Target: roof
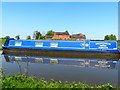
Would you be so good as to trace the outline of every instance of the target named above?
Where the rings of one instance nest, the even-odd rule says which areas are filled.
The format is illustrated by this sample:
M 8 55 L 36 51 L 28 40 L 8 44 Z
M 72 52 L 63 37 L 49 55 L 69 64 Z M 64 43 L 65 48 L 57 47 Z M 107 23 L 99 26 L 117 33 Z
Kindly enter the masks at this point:
M 84 36 L 86 35 L 79 33 L 81 34 L 74 34 L 70 36 L 80 36 L 80 35 Z
M 44 38 L 52 38 L 54 36 L 47 36 Z
M 84 36 L 71 36 L 71 38 L 87 38 Z
M 69 35 L 69 33 L 67 32 L 56 32 L 53 34 L 58 35 Z
M 73 38 L 86 38 L 86 36 L 85 35 L 80 33 L 81 34 L 74 34 L 69 37 Z M 83 36 L 80 36 L 81 35 Z

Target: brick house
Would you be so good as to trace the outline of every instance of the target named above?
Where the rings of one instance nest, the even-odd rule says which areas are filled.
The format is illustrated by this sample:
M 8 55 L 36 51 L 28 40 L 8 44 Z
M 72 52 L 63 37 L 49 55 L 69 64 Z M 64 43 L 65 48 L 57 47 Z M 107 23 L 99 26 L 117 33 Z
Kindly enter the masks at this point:
M 55 32 L 53 37 L 51 38 L 54 39 L 60 39 L 65 40 L 70 39 L 70 36 L 68 32 Z
M 81 34 L 74 34 L 70 36 L 71 39 L 76 40 L 86 40 L 86 36 L 85 35 L 80 33 Z
M 67 39 L 78 40 L 86 40 L 86 36 L 85 35 L 80 33 L 81 34 L 75 34 L 71 35 L 70 36 L 68 32 L 56 32 L 55 31 L 54 36 L 48 36 L 44 37 L 46 38 L 46 40 L 56 39 L 69 40 Z
M 47 40 L 51 40 L 53 36 L 45 36 L 46 41 Z

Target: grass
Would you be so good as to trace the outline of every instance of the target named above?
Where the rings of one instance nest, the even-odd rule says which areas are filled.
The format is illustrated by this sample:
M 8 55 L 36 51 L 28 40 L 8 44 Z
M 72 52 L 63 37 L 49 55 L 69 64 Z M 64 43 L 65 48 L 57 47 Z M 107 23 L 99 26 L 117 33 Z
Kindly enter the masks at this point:
M 24 75 L 18 74 L 16 75 L 8 76 L 0 75 L 2 80 L 2 88 L 92 88 L 90 89 L 94 88 L 98 88 L 106 90 L 109 90 L 114 88 L 116 87 L 114 87 L 108 83 L 109 84 L 106 84 L 98 86 L 93 86 L 78 82 L 69 82 L 67 81 L 63 82 L 51 79 L 52 80 L 46 81 L 43 79 L 39 79 L 39 80 L 34 77 L 27 77 Z
M 5 41 L 5 39 L 0 39 L 0 49 L 3 47 L 1 46 Z
M 120 49 L 120 40 L 118 40 L 118 49 Z

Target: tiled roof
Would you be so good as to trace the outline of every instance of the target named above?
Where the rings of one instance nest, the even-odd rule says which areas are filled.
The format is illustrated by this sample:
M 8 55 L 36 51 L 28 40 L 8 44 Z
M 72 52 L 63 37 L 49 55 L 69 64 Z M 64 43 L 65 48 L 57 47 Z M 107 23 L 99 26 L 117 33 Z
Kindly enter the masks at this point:
M 69 33 L 67 32 L 56 32 L 53 34 L 58 35 L 69 35 Z
M 46 36 L 46 38 L 52 38 L 54 36 Z
M 86 38 L 86 36 L 82 34 L 82 36 L 79 35 L 81 34 L 74 34 L 69 37 L 74 38 Z

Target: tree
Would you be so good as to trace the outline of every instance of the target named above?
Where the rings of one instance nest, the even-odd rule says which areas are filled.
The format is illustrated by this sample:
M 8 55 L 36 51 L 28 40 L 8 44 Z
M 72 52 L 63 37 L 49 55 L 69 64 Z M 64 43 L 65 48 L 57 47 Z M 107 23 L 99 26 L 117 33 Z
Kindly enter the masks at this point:
M 31 38 L 30 34 L 28 37 L 27 35 L 27 40 L 30 40 Z
M 108 36 L 107 34 L 104 38 L 104 40 L 110 40 L 109 34 Z
M 114 34 L 113 38 L 114 36 L 114 40 L 117 40 L 116 36 Z
M 54 35 L 54 31 L 50 30 L 46 33 L 45 37 L 46 36 L 53 36 Z
M 64 31 L 68 33 L 68 30 Z
M 110 36 L 110 40 L 114 40 L 114 35 L 112 33 Z
M 6 36 L 2 39 L 6 39 L 11 37 L 10 36 Z
M 110 35 L 106 35 L 104 38 L 104 40 L 117 40 L 116 36 L 112 34 Z
M 45 39 L 45 36 L 41 36 L 40 39 Z
M 20 39 L 20 35 L 15 36 L 16 39 L 19 40 Z
M 34 31 L 33 36 L 34 39 L 40 39 L 42 35 L 39 31 Z

